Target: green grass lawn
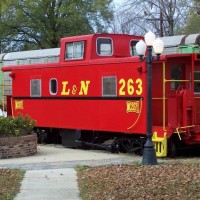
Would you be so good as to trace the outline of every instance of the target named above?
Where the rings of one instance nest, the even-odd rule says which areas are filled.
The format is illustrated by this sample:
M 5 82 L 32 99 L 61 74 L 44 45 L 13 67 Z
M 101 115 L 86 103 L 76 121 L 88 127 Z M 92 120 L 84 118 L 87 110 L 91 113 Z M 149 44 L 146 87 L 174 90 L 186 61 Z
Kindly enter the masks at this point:
M 13 200 L 13 199 L 19 191 L 22 179 L 23 179 L 24 175 L 25 172 L 21 170 L 17 169 L 0 169 L 0 200 Z

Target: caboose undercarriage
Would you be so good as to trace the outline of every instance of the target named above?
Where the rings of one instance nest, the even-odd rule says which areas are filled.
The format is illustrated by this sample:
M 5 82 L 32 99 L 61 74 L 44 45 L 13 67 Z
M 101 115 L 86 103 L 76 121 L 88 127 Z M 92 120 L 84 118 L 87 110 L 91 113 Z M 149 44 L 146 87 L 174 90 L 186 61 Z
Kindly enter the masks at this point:
M 90 148 L 106 150 L 113 152 L 121 152 L 128 153 L 126 152 L 142 155 L 143 150 L 143 146 L 145 142 L 145 138 L 146 137 L 138 135 L 140 134 L 131 136 L 127 134 L 117 133 L 111 133 L 99 131 L 80 130 L 70 129 L 52 129 L 36 128 L 34 131 L 37 133 L 38 137 L 38 142 L 41 143 L 48 143 L 61 144 L 66 147 L 76 148 L 80 147 L 81 148 Z
M 135 154 L 136 155 L 143 155 L 143 148 L 147 138 L 142 135 L 138 134 L 130 136 L 130 134 L 118 133 L 112 133 L 97 131 L 82 130 L 68 129 L 53 129 L 37 128 L 34 130 L 38 136 L 38 143 L 46 143 L 61 144 L 65 147 L 73 148 L 96 149 L 109 151 L 113 153 L 118 153 L 118 152 Z M 186 144 L 184 140 L 180 140 L 179 135 L 175 133 L 171 138 L 166 140 L 167 150 L 167 156 L 172 157 L 184 155 L 199 155 L 200 149 L 200 144 L 198 143 L 190 144 Z M 163 149 L 165 151 L 163 147 L 164 143 L 163 137 L 159 140 L 154 138 L 155 147 L 157 153 L 163 153 Z

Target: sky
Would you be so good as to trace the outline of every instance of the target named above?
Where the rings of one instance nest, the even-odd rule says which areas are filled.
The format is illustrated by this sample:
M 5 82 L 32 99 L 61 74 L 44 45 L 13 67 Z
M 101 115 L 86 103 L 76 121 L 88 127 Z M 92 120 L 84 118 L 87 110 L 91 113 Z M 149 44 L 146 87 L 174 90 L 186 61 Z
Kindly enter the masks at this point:
M 123 0 L 113 0 L 113 1 L 116 5 L 117 6 L 121 4 L 122 4 Z

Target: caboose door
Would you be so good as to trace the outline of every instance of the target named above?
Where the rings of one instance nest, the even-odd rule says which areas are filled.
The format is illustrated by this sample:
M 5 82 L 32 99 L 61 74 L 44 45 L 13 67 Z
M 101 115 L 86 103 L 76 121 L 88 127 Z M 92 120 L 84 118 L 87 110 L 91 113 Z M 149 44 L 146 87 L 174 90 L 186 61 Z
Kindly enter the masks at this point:
M 174 128 L 179 127 L 183 127 L 190 126 L 194 124 L 194 97 L 192 87 L 191 75 L 192 71 L 191 60 L 187 59 L 186 60 L 187 56 L 180 59 L 176 58 L 174 58 L 168 62 L 166 70 L 166 81 L 165 79 L 167 106 L 167 112 L 168 124 Z
M 195 123 L 199 125 L 200 123 L 200 60 L 196 60 L 195 62 L 194 60 L 194 76 L 193 74 L 194 80 L 194 93 L 195 109 Z

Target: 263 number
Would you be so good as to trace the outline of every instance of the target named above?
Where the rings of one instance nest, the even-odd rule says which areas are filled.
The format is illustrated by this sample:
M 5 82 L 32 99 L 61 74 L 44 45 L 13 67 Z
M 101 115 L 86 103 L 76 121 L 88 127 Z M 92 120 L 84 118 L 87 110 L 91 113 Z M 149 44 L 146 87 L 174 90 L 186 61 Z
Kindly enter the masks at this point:
M 142 82 L 143 81 L 139 78 L 134 81 L 135 80 L 131 79 L 126 80 L 122 78 L 122 79 L 119 80 L 119 86 L 120 84 L 119 91 L 119 95 L 123 96 L 129 94 L 127 95 L 132 95 L 136 93 L 137 95 L 141 95 L 143 91 Z

